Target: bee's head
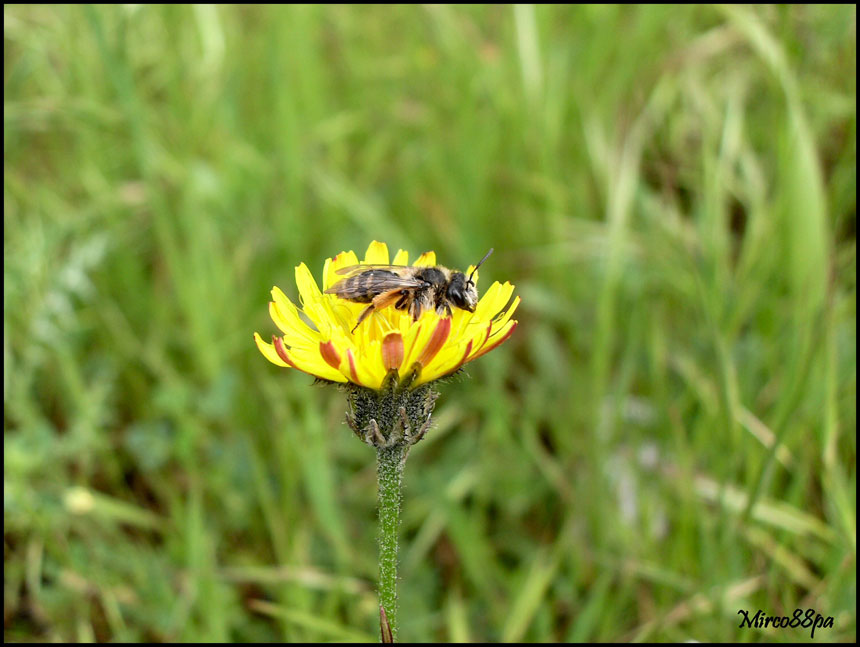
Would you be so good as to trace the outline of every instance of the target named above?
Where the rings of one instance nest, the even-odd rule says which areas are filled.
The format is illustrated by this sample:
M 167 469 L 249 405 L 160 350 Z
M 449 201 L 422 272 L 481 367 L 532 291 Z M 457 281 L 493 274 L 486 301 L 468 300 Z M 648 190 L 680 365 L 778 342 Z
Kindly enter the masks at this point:
M 466 278 L 465 274 L 461 272 L 453 272 L 446 293 L 448 300 L 454 305 L 470 312 L 474 312 L 478 299 L 477 289 L 474 283 Z
M 446 292 L 447 298 L 456 306 L 470 312 L 474 312 L 478 301 L 478 295 L 476 286 L 473 277 L 476 271 L 493 252 L 492 247 L 473 269 L 467 278 L 463 272 L 454 272 Z

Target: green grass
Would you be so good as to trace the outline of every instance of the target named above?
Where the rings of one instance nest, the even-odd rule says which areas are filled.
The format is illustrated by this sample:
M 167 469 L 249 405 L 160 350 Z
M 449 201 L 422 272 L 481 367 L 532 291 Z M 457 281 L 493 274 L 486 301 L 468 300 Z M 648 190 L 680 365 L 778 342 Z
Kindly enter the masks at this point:
M 374 454 L 343 425 L 344 395 L 268 363 L 253 346 L 252 332 L 275 332 L 266 310 L 272 284 L 295 296 L 293 267 L 304 260 L 319 275 L 325 257 L 378 240 L 416 252 L 435 248 L 441 263 L 463 268 L 494 246 L 481 281 L 511 280 L 522 297 L 518 330 L 506 345 L 469 366 L 470 377 L 443 387 L 434 427 L 406 465 L 400 572 L 400 638 L 421 641 L 807 641 L 809 629 L 739 629 L 739 608 L 783 616 L 808 607 L 836 620 L 814 640 L 856 640 L 856 11 L 854 7 L 406 7 L 64 7 L 20 5 L 4 8 L 4 623 L 6 640 L 332 641 L 377 639 Z

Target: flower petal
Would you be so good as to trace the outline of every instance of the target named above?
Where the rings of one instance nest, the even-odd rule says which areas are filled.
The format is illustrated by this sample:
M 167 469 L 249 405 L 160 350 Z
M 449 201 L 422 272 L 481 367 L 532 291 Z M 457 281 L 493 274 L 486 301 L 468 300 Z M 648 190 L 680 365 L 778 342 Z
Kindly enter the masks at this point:
M 473 341 L 469 340 L 464 346 L 460 345 L 447 348 L 440 352 L 429 366 L 422 370 L 419 380 L 416 381 L 416 386 L 439 378 L 454 372 L 464 364 L 471 350 Z
M 364 348 L 360 348 L 357 357 L 359 361 L 359 375 L 365 384 L 369 384 L 373 388 L 380 388 L 389 370 L 383 366 L 382 341 L 378 339 L 372 339 Z
M 508 325 L 497 334 L 490 337 L 487 343 L 468 360 L 471 361 L 485 354 L 494 349 L 506 341 L 512 334 L 519 323 L 515 321 L 510 321 Z
M 422 373 L 422 379 L 428 374 L 447 372 L 458 360 L 460 356 L 459 344 L 451 340 L 450 335 L 446 344 L 445 342 L 435 355 L 423 366 Z
M 492 333 L 492 322 L 486 325 L 484 332 L 474 338 L 472 354 L 468 361 L 470 361 L 476 357 L 481 349 L 486 345 Z
M 274 347 L 280 359 L 288 365 L 294 368 L 296 368 L 295 364 L 288 354 L 281 338 L 273 335 L 272 339 Z
M 303 345 L 314 344 L 319 337 L 318 333 L 310 328 L 300 319 L 294 306 L 286 308 L 286 312 L 277 302 L 273 301 L 269 303 L 269 310 L 270 316 L 276 325 L 284 335 L 289 345 Z
M 456 307 L 450 316 L 439 315 L 431 308 L 414 321 L 409 313 L 390 307 L 375 311 L 355 330 L 355 322 L 367 304 L 352 302 L 332 294 L 324 294 L 308 267 L 303 263 L 296 267 L 296 282 L 301 310 L 275 286 L 272 291 L 273 302 L 269 306 L 271 318 L 283 334 L 268 344 L 255 332 L 254 339 L 261 353 L 271 362 L 279 366 L 289 366 L 322 379 L 340 382 L 352 382 L 373 389 L 381 388 L 386 376 L 396 368 L 404 380 L 416 365 L 420 371 L 411 388 L 448 375 L 464 364 L 488 352 L 509 338 L 517 324 L 512 318 L 520 302 L 519 296 L 509 303 L 514 287 L 509 283 L 494 282 L 485 292 L 473 313 Z M 336 273 L 341 268 L 359 264 L 355 254 L 349 250 L 325 260 L 322 277 L 323 290 L 327 289 L 345 277 Z M 372 241 L 362 262 L 366 264 L 387 264 L 390 260 L 386 243 Z M 435 253 L 431 251 L 418 256 L 413 265 L 419 267 L 434 266 L 437 262 Z M 404 250 L 398 250 L 391 261 L 397 265 L 408 265 L 410 255 Z
M 423 316 L 419 321 L 410 326 L 406 334 L 404 343 L 405 347 L 405 367 L 409 370 L 417 357 L 419 346 L 419 341 L 422 336 L 422 331 L 430 329 L 422 323 Z M 426 338 L 430 336 L 428 332 L 421 344 L 421 348 L 426 342 Z
M 330 365 L 333 368 L 339 371 L 341 360 L 340 355 L 332 342 L 330 341 L 325 343 L 320 342 L 319 346 L 320 354 L 326 363 Z
M 347 382 L 347 378 L 338 370 L 333 368 L 323 360 L 319 349 L 312 349 L 292 348 L 288 351 L 279 337 L 273 337 L 274 345 L 279 357 L 290 365 L 301 371 L 322 379 L 339 382 Z
M 278 355 L 273 345 L 264 341 L 260 335 L 255 332 L 254 335 L 254 340 L 258 348 L 267 360 L 278 366 L 285 367 L 289 367 L 289 365 L 282 360 Z
M 428 366 L 432 360 L 443 347 L 449 336 L 451 328 L 451 320 L 448 316 L 439 320 L 431 336 L 417 360 L 423 366 Z
M 405 250 L 399 249 L 392 262 L 393 265 L 408 265 L 408 252 Z
M 369 386 L 369 381 L 367 385 L 360 379 L 358 372 L 358 364 L 355 359 L 352 349 L 347 349 L 347 355 L 349 367 L 350 375 L 350 379 L 352 382 L 361 386 Z
M 384 368 L 388 371 L 392 369 L 399 369 L 402 364 L 404 356 L 404 346 L 402 336 L 400 332 L 393 332 L 386 335 L 383 340 L 381 345 L 382 359 Z
M 359 262 L 354 252 L 350 251 L 348 252 L 341 252 L 331 259 L 327 259 L 324 269 L 323 290 L 326 290 L 345 277 L 336 273 L 338 269 L 358 264 Z
M 365 255 L 364 264 L 389 264 L 389 253 L 386 243 L 373 240 L 369 246 Z
M 468 358 L 472 348 L 473 343 L 472 340 L 469 340 L 466 346 L 459 362 L 454 370 L 465 364 Z
M 521 301 L 521 297 L 518 295 L 507 309 L 494 323 L 494 328 L 500 329 L 504 327 L 512 317 Z
M 322 294 L 313 275 L 307 265 L 303 264 L 296 266 L 296 286 L 299 290 L 299 299 L 302 304 L 303 309 L 309 304 L 318 303 L 322 298 Z
M 476 307 L 475 316 L 476 320 L 483 320 L 488 321 L 495 317 L 503 308 L 509 300 L 514 288 L 515 287 L 508 282 L 501 284 L 495 281 L 480 300 Z
M 296 280 L 303 311 L 314 323 L 321 337 L 325 340 L 330 339 L 333 317 L 330 310 L 331 300 L 324 297 L 310 271 L 305 264 L 301 263 L 295 270 Z
M 413 264 L 413 266 L 433 266 L 437 265 L 435 251 L 429 251 L 422 254 Z
M 300 317 L 296 307 L 277 286 L 273 286 L 271 293 L 274 302 L 277 307 L 274 310 L 270 305 L 270 315 L 275 323 L 285 334 L 290 333 L 291 339 L 287 342 L 292 344 L 293 338 L 297 334 L 308 343 L 315 344 L 318 338 L 318 333 L 305 323 Z M 286 329 L 282 327 L 286 325 Z

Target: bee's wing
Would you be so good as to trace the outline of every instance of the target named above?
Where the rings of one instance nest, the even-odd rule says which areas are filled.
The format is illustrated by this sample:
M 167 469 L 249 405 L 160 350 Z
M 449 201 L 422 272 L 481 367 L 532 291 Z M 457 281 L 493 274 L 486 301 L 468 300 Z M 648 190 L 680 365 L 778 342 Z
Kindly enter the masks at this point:
M 339 269 L 337 273 L 347 274 L 346 277 L 325 290 L 325 294 L 335 294 L 347 299 L 359 296 L 365 296 L 369 293 L 376 295 L 393 290 L 414 289 L 424 287 L 427 282 L 409 275 L 404 271 L 412 268 L 410 266 L 382 265 L 355 265 Z M 382 272 L 375 272 L 368 274 L 366 282 L 351 280 L 370 270 L 386 270 Z

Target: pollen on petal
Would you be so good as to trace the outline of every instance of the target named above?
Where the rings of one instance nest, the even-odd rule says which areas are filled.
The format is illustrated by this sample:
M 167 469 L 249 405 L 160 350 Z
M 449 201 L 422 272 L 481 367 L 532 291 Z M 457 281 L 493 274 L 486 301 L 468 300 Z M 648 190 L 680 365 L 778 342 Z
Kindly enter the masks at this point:
M 430 338 L 421 353 L 417 361 L 423 366 L 427 366 L 432 360 L 443 346 L 449 335 L 451 328 L 451 317 L 446 317 L 439 320 Z
M 399 369 L 402 364 L 404 356 L 404 345 L 402 335 L 398 332 L 393 332 L 386 335 L 381 344 L 381 351 L 384 368 L 388 371 L 392 369 Z
M 335 369 L 339 369 L 341 360 L 340 355 L 331 341 L 330 341 L 325 343 L 320 342 L 319 347 L 321 356 L 328 365 Z

